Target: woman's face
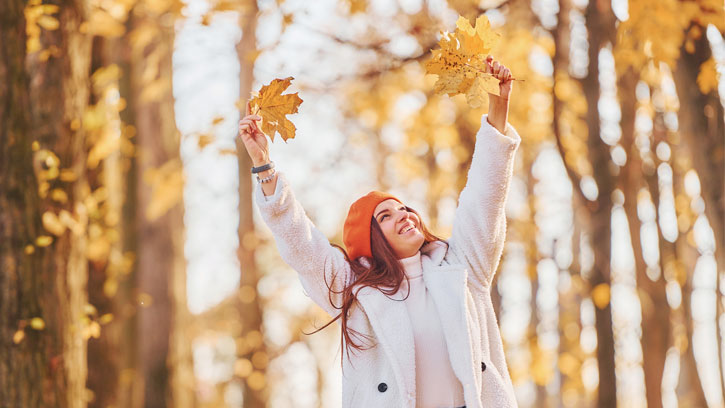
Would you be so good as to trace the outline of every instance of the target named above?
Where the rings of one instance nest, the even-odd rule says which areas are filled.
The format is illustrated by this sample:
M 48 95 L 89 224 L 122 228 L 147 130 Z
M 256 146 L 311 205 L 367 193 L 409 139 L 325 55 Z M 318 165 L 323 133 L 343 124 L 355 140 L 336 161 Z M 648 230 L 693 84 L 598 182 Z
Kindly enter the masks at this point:
M 413 256 L 421 247 L 425 240 L 424 236 L 420 229 L 420 221 L 416 214 L 408 211 L 404 205 L 393 199 L 388 199 L 378 204 L 373 213 L 374 218 L 376 219 L 387 241 L 394 251 L 399 259 Z

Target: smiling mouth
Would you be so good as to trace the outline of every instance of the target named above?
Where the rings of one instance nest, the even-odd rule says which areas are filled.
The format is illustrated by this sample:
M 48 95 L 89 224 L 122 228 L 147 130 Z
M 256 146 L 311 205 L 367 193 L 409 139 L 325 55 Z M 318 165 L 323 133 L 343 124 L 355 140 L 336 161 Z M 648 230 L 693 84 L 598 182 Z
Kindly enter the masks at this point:
M 410 225 L 405 227 L 398 233 L 401 235 L 406 233 L 416 228 L 414 225 Z

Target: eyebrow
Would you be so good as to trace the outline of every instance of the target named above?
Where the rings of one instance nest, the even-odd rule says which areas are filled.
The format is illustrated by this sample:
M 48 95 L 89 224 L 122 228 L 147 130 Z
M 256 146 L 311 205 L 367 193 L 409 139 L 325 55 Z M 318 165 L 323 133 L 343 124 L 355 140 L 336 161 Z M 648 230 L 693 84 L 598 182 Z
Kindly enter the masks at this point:
M 376 215 L 375 216 L 376 219 L 382 214 L 386 212 L 388 212 L 391 210 L 389 209 L 386 209 L 382 210 Z M 402 204 L 399 204 L 404 207 L 406 207 Z
M 376 219 L 382 214 L 386 212 L 388 212 L 391 210 L 387 209 L 383 209 L 385 210 L 381 210 L 375 217 Z

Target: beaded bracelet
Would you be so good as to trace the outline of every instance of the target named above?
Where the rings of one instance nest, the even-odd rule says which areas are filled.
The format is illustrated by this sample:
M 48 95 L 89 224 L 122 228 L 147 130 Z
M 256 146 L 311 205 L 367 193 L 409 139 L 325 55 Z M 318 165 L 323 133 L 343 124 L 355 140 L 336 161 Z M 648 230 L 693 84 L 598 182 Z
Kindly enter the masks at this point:
M 267 177 L 263 178 L 260 178 L 258 174 L 257 176 L 257 181 L 260 183 L 267 183 L 272 181 L 276 173 L 274 169 L 273 168 L 271 172 Z

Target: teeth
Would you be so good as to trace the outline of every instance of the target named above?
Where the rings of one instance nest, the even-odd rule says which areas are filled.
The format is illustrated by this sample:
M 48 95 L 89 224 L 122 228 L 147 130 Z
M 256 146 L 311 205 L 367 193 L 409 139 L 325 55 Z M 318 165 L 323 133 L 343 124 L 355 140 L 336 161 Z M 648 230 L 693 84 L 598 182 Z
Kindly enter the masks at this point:
M 414 228 L 414 226 L 410 226 L 404 230 L 399 233 L 402 234 L 406 233 Z

